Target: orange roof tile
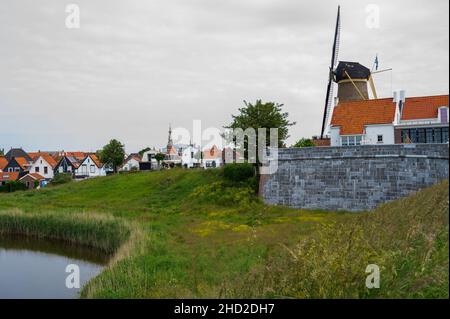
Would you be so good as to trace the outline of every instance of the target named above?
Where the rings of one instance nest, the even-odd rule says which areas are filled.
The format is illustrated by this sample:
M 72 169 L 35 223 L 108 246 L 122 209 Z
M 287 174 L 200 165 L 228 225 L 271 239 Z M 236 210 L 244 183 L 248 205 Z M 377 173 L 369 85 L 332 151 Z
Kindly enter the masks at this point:
M 13 181 L 17 180 L 19 176 L 19 172 L 0 172 L 0 181 Z
M 30 165 L 30 164 L 26 158 L 22 157 L 15 157 L 16 162 L 20 165 L 22 169 L 27 169 Z
M 396 106 L 392 98 L 387 98 L 385 99 L 379 99 L 358 101 L 342 102 L 337 105 L 334 109 L 331 124 L 333 126 L 340 126 L 340 135 L 355 135 L 364 133 L 364 128 L 366 125 L 377 124 L 388 124 L 393 123 L 395 114 Z
M 222 154 L 219 150 L 215 144 L 210 150 L 206 150 L 203 152 L 204 154 L 203 158 L 206 159 L 214 159 L 218 158 L 222 156 Z
M 406 98 L 402 114 L 401 120 L 429 119 L 438 117 L 438 108 L 442 106 L 449 106 L 449 95 L 440 95 L 436 96 L 432 96 L 416 97 Z
M 41 180 L 45 179 L 43 176 L 37 173 L 31 173 L 27 175 L 30 175 L 37 180 Z
M 50 154 L 42 152 L 38 153 L 29 153 L 29 154 L 33 161 L 33 162 L 37 161 L 41 156 L 49 165 L 51 165 L 53 169 L 57 164 L 57 162 Z
M 104 165 L 100 162 L 99 158 L 94 154 L 91 154 L 90 156 L 93 161 L 94 161 L 97 166 L 98 167 L 100 168 Z
M 7 165 L 8 164 L 8 160 L 3 156 L 1 156 L 0 159 L 0 170 L 3 170 Z

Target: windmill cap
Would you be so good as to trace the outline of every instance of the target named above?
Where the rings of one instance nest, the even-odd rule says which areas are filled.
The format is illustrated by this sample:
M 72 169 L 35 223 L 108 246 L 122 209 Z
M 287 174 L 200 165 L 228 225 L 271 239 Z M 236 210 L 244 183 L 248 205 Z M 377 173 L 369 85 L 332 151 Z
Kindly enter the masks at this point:
M 337 67 L 334 72 L 334 73 L 336 77 L 336 82 L 339 82 L 343 80 L 348 80 L 348 76 L 346 75 L 346 71 L 352 79 L 363 79 L 368 80 L 370 76 L 371 72 L 368 68 L 364 66 L 357 62 L 352 62 L 340 61 Z

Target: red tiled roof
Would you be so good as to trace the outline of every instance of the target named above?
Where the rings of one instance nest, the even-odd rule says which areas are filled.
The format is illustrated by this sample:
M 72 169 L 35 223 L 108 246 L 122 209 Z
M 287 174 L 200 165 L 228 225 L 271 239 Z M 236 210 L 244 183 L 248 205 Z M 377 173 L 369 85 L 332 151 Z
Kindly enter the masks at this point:
M 0 181 L 13 181 L 17 180 L 19 176 L 19 172 L 0 172 Z
M 26 177 L 29 176 L 30 176 L 34 179 L 40 181 L 40 180 L 44 180 L 45 178 L 41 175 L 37 173 L 29 173 L 19 179 L 21 180 Z
M 95 154 L 91 154 L 90 156 L 91 158 L 97 166 L 97 167 L 101 168 L 103 165 Z
M 30 164 L 26 158 L 22 157 L 15 157 L 16 162 L 20 165 L 22 169 L 27 169 L 30 165 Z
M 438 117 L 438 108 L 442 106 L 449 106 L 449 95 L 439 95 L 437 96 L 432 96 L 416 97 L 406 98 L 405 103 L 403 108 L 401 120 L 429 119 Z
M 178 155 L 178 153 L 175 147 L 174 146 L 170 146 L 167 150 L 166 153 L 169 155 Z
M 8 161 L 4 156 L 0 156 L 0 170 L 2 170 L 7 166 L 8 162 Z
M 219 150 L 215 144 L 210 150 L 208 150 L 204 151 L 204 155 L 203 158 L 206 159 L 216 159 L 222 156 L 222 154 Z
M 29 154 L 33 161 L 33 162 L 37 161 L 41 155 L 43 159 L 53 168 L 57 165 L 57 161 L 49 154 L 47 153 L 41 152 L 39 153 L 29 153 Z
M 344 102 L 339 103 L 334 109 L 331 124 L 333 126 L 340 126 L 340 134 L 342 135 L 363 134 L 365 125 L 378 124 L 388 124 L 393 123 L 395 114 L 396 106 L 392 98 L 388 98 L 384 99 L 380 99 Z

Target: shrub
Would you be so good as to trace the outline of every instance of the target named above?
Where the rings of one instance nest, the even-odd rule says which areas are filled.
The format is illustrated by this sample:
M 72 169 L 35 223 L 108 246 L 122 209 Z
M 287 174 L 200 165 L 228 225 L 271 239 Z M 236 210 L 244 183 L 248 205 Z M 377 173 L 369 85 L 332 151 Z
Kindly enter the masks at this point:
M 234 206 L 239 206 L 242 208 L 248 207 L 249 205 L 258 201 L 258 198 L 254 194 L 254 192 L 252 188 L 244 186 L 245 187 L 231 187 L 222 181 L 211 183 L 197 187 L 190 195 L 190 198 L 200 203 L 204 203 L 227 206 L 227 207 Z
M 18 181 L 11 181 L 4 184 L 6 185 L 0 186 L 0 192 L 12 192 L 22 190 L 27 190 L 27 186 L 24 184 Z
M 255 176 L 255 169 L 253 165 L 249 163 L 236 163 L 234 164 L 229 164 L 225 165 L 223 172 L 224 172 L 224 177 L 228 180 L 234 182 L 245 182 L 249 180 L 251 178 Z
M 54 177 L 50 183 L 50 185 L 59 185 L 68 183 L 72 181 L 72 175 L 69 173 L 56 173 Z

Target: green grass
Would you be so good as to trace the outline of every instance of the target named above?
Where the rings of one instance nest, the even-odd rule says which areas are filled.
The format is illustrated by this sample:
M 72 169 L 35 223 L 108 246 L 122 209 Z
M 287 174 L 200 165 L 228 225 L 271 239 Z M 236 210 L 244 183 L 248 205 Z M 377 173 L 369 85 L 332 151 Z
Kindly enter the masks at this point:
M 387 204 L 372 212 L 358 214 L 300 210 L 265 206 L 253 195 L 248 187 L 231 185 L 223 179 L 221 170 L 197 171 L 171 170 L 160 172 L 127 174 L 83 181 L 41 190 L 0 195 L 0 233 L 10 230 L 30 235 L 76 241 L 96 247 L 115 250 L 115 257 L 107 268 L 83 289 L 82 297 L 113 298 L 216 298 L 221 297 L 342 298 L 413 298 L 448 297 L 448 182 L 442 183 L 408 198 Z M 377 263 L 381 269 L 381 288 L 376 290 L 365 289 L 365 268 L 370 263 Z

